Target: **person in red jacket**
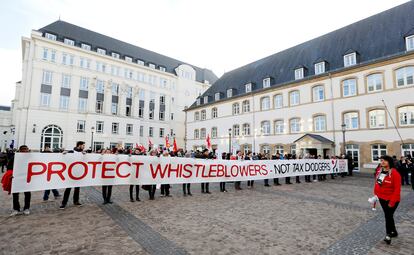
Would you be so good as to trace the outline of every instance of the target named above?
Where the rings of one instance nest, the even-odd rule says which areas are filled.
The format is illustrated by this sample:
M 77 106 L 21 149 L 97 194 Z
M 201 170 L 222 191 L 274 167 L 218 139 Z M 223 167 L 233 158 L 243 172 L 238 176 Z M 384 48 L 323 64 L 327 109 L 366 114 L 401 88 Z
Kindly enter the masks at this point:
M 380 164 L 376 170 L 376 180 L 374 188 L 374 193 L 378 198 L 384 212 L 386 225 L 386 236 L 384 240 L 387 244 L 391 244 L 391 237 L 397 237 L 398 233 L 395 226 L 394 217 L 394 213 L 398 206 L 400 201 L 401 185 L 401 176 L 395 168 L 394 164 L 394 160 L 389 156 L 382 156 Z

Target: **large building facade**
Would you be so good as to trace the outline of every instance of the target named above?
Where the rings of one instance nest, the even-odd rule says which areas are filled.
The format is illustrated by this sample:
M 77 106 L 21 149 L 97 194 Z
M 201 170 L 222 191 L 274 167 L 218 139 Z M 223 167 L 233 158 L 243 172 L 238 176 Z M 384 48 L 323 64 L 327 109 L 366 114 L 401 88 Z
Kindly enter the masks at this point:
M 13 139 L 15 130 L 13 125 L 12 124 L 12 115 L 11 108 L 8 106 L 2 106 L 0 104 L 0 151 L 2 152 L 6 150 L 7 148 L 14 147 L 14 144 Z
M 53 148 L 72 148 L 77 140 L 84 140 L 87 146 L 96 149 L 116 146 L 120 144 L 126 148 L 140 144 L 147 146 L 150 140 L 155 146 L 163 144 L 166 136 L 176 137 L 179 147 L 184 146 L 185 115 L 184 108 L 192 104 L 198 95 L 207 89 L 218 79 L 210 70 L 194 66 L 186 63 L 59 20 L 39 30 L 33 30 L 29 38 L 22 37 L 22 53 L 23 69 L 22 80 L 16 84 L 15 98 L 12 103 L 16 145 L 26 144 L 33 150 L 41 150 L 46 146 Z
M 290 153 L 304 156 L 308 154 L 327 156 L 338 155 L 345 149 L 354 159 L 356 167 L 371 167 L 376 165 L 380 156 L 386 154 L 396 155 L 409 154 L 414 155 L 414 17 L 414 1 L 407 3 L 322 36 L 226 73 L 203 94 L 196 101 L 187 111 L 187 149 L 197 149 L 206 145 L 206 136 L 210 137 L 212 146 L 222 152 L 241 150 L 266 153 Z

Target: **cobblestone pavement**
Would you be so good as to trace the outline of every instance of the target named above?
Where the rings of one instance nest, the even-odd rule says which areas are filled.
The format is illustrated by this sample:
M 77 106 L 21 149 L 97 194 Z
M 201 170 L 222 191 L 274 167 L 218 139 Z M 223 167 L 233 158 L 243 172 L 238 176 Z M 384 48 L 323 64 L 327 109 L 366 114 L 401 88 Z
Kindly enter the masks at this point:
M 0 254 L 255 254 L 414 254 L 414 192 L 407 187 L 403 187 L 403 200 L 396 213 L 396 220 L 399 237 L 394 239 L 392 245 L 388 246 L 382 242 L 385 230 L 381 208 L 375 212 L 371 211 L 367 200 L 372 192 L 373 179 L 363 176 L 355 176 L 307 184 L 299 184 L 265 187 L 261 181 L 257 181 L 254 188 L 235 192 L 232 183 L 227 184 L 228 193 L 219 193 L 218 184 L 211 184 L 211 194 L 200 194 L 200 184 L 192 185 L 193 197 L 182 197 L 181 185 L 173 185 L 171 198 L 158 197 L 153 201 L 149 201 L 147 192 L 142 190 L 140 196 L 141 202 L 129 202 L 128 187 L 124 186 L 113 187 L 113 205 L 101 205 L 100 187 L 81 189 L 81 199 L 84 204 L 80 209 L 70 206 L 65 210 L 58 210 L 59 201 L 42 202 L 42 192 L 32 193 L 32 213 L 28 216 L 7 217 L 10 212 L 11 198 L 4 193 L 0 196 Z

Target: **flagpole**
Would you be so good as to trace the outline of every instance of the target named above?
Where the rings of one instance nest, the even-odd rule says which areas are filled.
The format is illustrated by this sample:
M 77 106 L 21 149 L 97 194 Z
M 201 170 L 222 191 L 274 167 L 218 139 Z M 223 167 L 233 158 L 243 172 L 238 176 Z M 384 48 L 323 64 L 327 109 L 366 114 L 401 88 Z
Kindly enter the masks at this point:
M 384 105 L 385 108 L 388 114 L 388 115 L 390 118 L 399 137 L 401 141 L 402 145 L 403 148 L 404 146 L 404 142 L 402 137 L 399 131 L 399 129 L 398 129 L 394 120 L 390 113 L 388 108 L 383 98 L 382 100 L 381 100 Z

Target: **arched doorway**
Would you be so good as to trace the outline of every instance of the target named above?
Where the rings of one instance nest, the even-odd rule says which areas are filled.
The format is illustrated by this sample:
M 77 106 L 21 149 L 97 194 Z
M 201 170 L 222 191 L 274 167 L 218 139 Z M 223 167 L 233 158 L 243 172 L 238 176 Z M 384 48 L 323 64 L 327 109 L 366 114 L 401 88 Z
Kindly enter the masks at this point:
M 63 134 L 62 129 L 56 125 L 48 125 L 42 130 L 41 141 L 41 150 L 42 150 L 47 146 L 51 148 L 52 150 L 54 149 L 58 149 L 62 148 L 62 144 Z

